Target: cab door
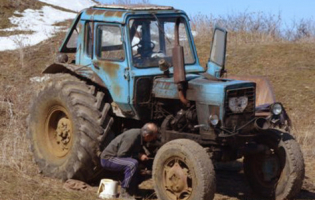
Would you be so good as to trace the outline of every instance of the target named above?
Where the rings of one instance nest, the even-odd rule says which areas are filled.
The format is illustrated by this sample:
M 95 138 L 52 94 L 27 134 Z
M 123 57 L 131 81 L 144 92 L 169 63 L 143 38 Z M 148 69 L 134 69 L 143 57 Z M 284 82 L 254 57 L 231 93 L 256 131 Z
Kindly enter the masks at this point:
M 129 104 L 130 99 L 129 96 L 129 69 L 125 51 L 125 46 L 122 33 L 122 28 L 120 24 L 110 24 L 94 22 L 91 22 L 85 26 L 86 31 L 85 41 L 85 52 L 81 60 L 83 61 L 80 65 L 90 65 L 93 71 L 101 78 L 109 92 L 113 101 L 112 106 L 114 113 L 119 116 L 125 117 L 127 114 L 132 116 L 133 112 Z
M 210 58 L 207 65 L 207 73 L 208 73 L 217 78 L 219 78 L 224 73 L 225 69 L 224 70 L 225 64 L 226 49 L 227 35 L 227 31 L 224 29 L 216 26 L 214 30 L 211 48 L 210 53 Z

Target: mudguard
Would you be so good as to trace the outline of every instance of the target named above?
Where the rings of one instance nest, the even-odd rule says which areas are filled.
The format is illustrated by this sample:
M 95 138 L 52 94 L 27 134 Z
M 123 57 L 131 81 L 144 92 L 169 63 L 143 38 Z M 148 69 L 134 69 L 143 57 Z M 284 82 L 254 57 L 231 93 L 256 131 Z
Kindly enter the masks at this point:
M 87 79 L 102 87 L 107 88 L 106 86 L 99 76 L 90 68 L 86 66 L 72 64 L 64 63 L 53 63 L 53 64 L 47 67 L 42 73 L 47 74 L 64 73 L 68 73 L 82 77 Z

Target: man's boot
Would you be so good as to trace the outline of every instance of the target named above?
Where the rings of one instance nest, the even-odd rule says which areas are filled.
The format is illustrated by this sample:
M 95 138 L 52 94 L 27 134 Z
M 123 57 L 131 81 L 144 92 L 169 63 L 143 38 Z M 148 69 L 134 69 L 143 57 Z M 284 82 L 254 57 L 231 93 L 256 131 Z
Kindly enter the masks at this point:
M 119 198 L 123 200 L 137 200 L 132 196 L 130 195 L 126 189 L 127 188 L 121 188 Z

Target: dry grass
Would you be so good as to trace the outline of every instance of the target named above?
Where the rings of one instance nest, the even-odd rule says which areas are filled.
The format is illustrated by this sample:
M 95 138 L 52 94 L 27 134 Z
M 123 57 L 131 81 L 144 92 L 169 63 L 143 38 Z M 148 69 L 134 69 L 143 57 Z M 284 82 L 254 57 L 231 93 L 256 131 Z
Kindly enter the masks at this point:
M 315 36 L 315 22 L 313 18 L 307 19 L 293 20 L 288 23 L 283 21 L 280 11 L 277 15 L 273 14 L 261 12 L 248 12 L 245 10 L 244 12 L 228 14 L 229 15 L 215 17 L 211 15 L 206 15 L 200 14 L 191 17 L 191 21 L 192 29 L 198 33 L 197 37 L 204 38 L 211 38 L 211 32 L 216 25 L 223 27 L 229 31 L 229 43 L 236 45 L 250 44 L 284 42 L 290 41 L 293 42 L 314 42 Z

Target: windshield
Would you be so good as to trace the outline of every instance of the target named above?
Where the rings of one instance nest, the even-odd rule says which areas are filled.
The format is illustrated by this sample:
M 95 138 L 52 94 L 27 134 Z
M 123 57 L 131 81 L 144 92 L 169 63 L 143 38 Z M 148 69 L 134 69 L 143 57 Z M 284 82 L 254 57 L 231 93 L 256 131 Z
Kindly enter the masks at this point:
M 159 60 L 163 59 L 172 64 L 172 49 L 174 46 L 174 37 L 175 23 L 177 18 L 173 17 L 157 17 L 153 14 L 152 18 L 131 19 L 129 22 L 129 27 L 130 41 L 132 48 L 133 64 L 137 67 L 157 67 Z M 194 55 L 192 53 L 191 43 L 188 36 L 186 24 L 184 18 L 182 18 L 179 27 L 179 37 L 180 45 L 184 47 L 184 56 L 185 64 L 193 64 L 195 61 Z

